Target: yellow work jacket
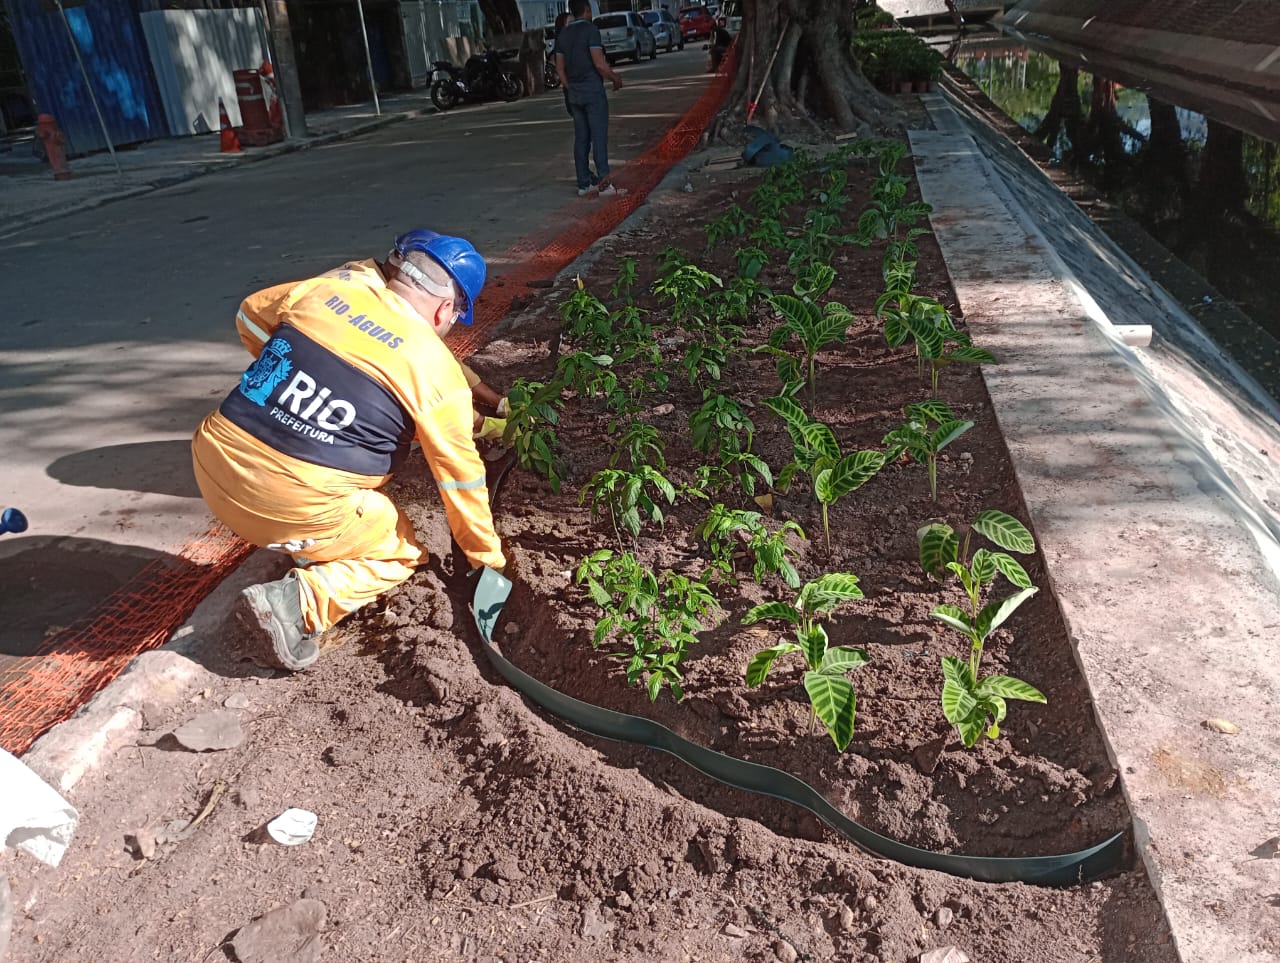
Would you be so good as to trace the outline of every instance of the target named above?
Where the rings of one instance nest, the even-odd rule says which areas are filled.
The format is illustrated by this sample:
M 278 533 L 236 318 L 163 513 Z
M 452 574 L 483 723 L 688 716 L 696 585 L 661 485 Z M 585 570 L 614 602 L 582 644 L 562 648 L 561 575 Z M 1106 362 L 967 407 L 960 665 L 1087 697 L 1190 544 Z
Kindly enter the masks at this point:
M 278 473 L 282 463 L 307 489 L 338 492 L 379 487 L 403 464 L 415 434 L 439 488 L 452 533 L 472 564 L 500 568 L 506 565 L 492 523 L 483 464 L 472 439 L 473 411 L 468 376 L 437 334 L 410 304 L 389 289 L 375 261 L 350 262 L 314 279 L 267 288 L 243 300 L 236 321 L 241 340 L 256 359 L 210 421 L 222 447 L 237 436 L 244 440 L 235 460 L 241 464 L 260 452 L 263 471 Z

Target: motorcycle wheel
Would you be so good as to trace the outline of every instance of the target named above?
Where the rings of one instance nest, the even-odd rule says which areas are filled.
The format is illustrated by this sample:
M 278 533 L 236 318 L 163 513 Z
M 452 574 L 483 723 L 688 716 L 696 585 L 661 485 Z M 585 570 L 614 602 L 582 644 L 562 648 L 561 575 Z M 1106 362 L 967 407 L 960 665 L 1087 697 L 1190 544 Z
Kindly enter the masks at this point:
M 649 54 L 649 59 L 652 60 L 656 59 L 658 54 L 658 50 L 657 45 L 655 40 L 654 45 Z
M 680 41 L 678 48 L 681 52 L 682 51 L 684 50 L 685 44 L 683 40 Z
M 505 72 L 501 74 L 498 83 L 498 93 L 502 100 L 509 102 L 513 102 L 519 99 L 523 91 L 522 83 L 512 74 Z
M 436 81 L 431 90 L 431 100 L 438 110 L 444 112 L 456 107 L 460 99 L 460 95 L 456 83 L 449 80 Z
M 554 89 L 560 87 L 558 74 L 553 64 L 547 63 L 544 69 L 544 86 L 548 89 Z

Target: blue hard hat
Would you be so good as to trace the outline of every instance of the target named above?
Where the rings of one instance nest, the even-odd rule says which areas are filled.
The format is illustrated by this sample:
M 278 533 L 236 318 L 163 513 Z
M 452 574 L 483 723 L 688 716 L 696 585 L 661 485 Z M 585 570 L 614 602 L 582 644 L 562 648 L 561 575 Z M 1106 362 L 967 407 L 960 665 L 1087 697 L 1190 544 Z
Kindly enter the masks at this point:
M 395 238 L 394 249 L 402 258 L 411 252 L 418 251 L 425 253 L 442 266 L 462 290 L 466 302 L 463 306 L 458 321 L 468 326 L 473 323 L 475 301 L 484 285 L 487 273 L 485 261 L 472 245 L 464 239 L 418 228 Z

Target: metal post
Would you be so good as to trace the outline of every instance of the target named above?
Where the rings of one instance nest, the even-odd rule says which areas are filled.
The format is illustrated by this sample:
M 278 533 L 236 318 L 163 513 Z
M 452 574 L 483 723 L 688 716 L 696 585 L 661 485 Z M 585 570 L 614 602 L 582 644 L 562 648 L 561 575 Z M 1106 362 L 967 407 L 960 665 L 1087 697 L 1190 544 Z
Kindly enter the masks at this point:
M 361 29 L 366 55 L 366 61 L 375 108 L 376 115 L 381 116 L 380 105 L 372 65 L 362 0 L 356 0 L 359 14 Z
M 418 0 L 418 5 L 420 25 L 420 36 L 427 75 L 426 88 L 430 88 L 433 75 L 433 69 L 432 58 L 428 51 L 427 38 L 426 0 Z
M 274 66 L 279 90 L 283 103 L 286 130 L 290 138 L 302 138 L 307 136 L 308 132 L 286 0 L 264 0 L 275 56 Z
M 266 0 L 259 0 L 259 5 L 256 9 L 260 15 L 261 41 L 266 55 L 265 59 L 270 62 L 276 77 L 276 96 L 281 102 L 281 114 L 286 138 L 291 140 L 294 136 L 291 126 L 290 112 L 284 108 L 284 85 L 279 66 L 279 61 L 274 51 L 270 28 L 270 20 Z
M 58 9 L 61 14 L 77 61 L 109 151 L 111 155 L 117 174 L 122 176 L 122 170 L 91 82 L 72 28 L 61 0 L 55 0 Z

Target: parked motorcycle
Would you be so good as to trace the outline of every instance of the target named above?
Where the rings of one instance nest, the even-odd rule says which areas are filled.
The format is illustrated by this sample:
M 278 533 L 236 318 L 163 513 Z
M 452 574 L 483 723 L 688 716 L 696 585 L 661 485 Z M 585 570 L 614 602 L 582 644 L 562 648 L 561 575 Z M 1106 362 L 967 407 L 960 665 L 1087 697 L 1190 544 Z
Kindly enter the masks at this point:
M 433 63 L 432 101 L 439 110 L 447 111 L 466 101 L 479 101 L 497 98 L 509 102 L 517 100 L 523 92 L 523 84 L 506 63 L 519 55 L 519 49 L 497 50 L 487 49 L 483 53 L 472 55 L 461 69 L 448 61 L 437 61 Z
M 547 89 L 554 89 L 560 86 L 559 76 L 554 63 L 554 59 L 547 59 L 544 65 L 544 87 Z

